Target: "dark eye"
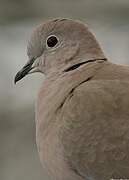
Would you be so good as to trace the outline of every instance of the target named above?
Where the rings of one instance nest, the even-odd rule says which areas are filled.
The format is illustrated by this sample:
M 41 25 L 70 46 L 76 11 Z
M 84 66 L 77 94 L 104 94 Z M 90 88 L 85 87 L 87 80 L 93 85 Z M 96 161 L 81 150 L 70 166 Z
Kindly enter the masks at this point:
M 47 42 L 47 46 L 50 47 L 54 47 L 58 42 L 58 40 L 56 36 L 52 35 L 53 36 L 48 37 Z

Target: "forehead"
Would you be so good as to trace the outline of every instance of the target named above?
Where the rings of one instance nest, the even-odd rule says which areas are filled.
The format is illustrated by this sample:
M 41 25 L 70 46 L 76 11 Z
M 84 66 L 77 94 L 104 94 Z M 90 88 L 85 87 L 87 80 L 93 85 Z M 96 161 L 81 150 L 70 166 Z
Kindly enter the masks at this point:
M 67 19 L 52 19 L 54 20 L 50 20 L 45 22 L 40 25 L 34 30 L 33 35 L 38 33 L 39 36 L 43 36 L 47 35 L 55 30 L 57 31 L 65 24 L 69 22 L 69 20 Z

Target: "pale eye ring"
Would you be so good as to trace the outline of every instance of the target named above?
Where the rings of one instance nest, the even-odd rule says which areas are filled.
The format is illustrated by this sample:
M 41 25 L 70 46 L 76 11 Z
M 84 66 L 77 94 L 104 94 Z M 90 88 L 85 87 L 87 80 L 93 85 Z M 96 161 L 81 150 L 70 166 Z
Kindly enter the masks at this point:
M 47 38 L 46 43 L 49 48 L 55 47 L 53 46 L 56 46 L 59 41 L 59 40 L 55 35 L 51 35 Z

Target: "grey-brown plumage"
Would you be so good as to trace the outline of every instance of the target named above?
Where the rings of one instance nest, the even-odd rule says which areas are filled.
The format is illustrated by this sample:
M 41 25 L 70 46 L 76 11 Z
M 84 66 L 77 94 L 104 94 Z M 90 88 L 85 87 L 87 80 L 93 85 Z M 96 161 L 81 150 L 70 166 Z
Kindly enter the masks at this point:
M 129 178 L 129 67 L 127 66 L 117 65 L 110 62 L 106 59 L 100 47 L 95 38 L 84 24 L 76 21 L 65 19 L 58 19 L 48 21 L 38 27 L 33 33 L 29 42 L 28 49 L 28 54 L 30 59 L 20 72 L 15 76 L 15 82 L 19 80 L 24 76 L 29 73 L 40 71 L 46 75 L 46 78 L 39 92 L 36 110 L 36 140 L 41 161 L 43 166 L 53 180 L 105 180 L 122 178 L 125 179 Z

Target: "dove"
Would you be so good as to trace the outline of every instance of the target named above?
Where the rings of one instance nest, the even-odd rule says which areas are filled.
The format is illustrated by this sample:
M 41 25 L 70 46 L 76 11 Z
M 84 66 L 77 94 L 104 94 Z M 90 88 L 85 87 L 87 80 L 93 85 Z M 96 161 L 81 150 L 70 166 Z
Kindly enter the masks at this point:
M 36 106 L 35 123 L 36 121 L 36 141 L 40 159 L 43 167 L 52 180 L 100 180 L 129 179 L 129 66 L 116 64 L 111 62 L 105 56 L 98 42 L 93 34 L 84 23 L 76 20 L 61 18 L 45 21 L 32 32 L 27 48 L 27 52 L 29 59 L 27 63 L 15 76 L 15 83 L 20 80 L 25 76 L 32 73 L 39 72 L 45 75 L 45 79 L 39 91 Z

